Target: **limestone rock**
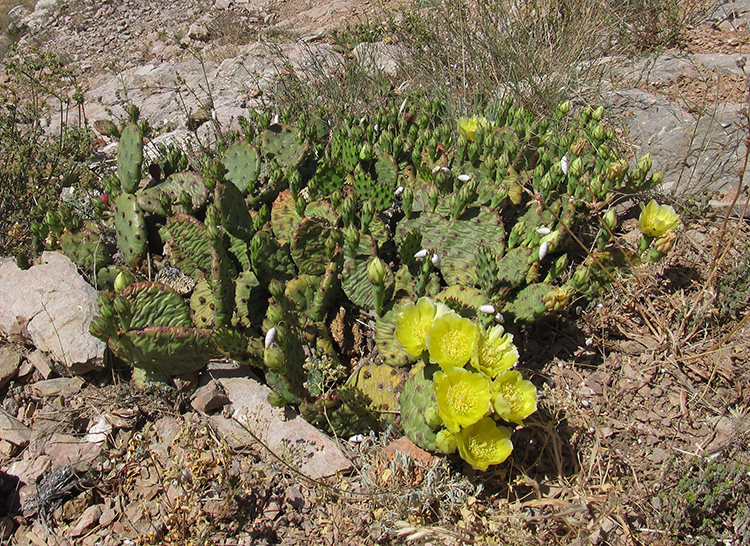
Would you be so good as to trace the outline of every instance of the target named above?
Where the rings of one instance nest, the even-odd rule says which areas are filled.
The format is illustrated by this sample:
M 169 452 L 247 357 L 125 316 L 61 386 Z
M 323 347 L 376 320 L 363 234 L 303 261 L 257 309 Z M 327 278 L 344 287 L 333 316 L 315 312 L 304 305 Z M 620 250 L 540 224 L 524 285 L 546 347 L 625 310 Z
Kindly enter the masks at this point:
M 15 377 L 18 372 L 22 356 L 19 352 L 14 349 L 11 345 L 7 345 L 0 347 L 0 388 L 1 388 L 8 384 L 13 377 Z
M 4 294 L 4 303 L 0 308 L 0 332 L 8 336 L 15 336 L 32 343 L 41 351 L 49 353 L 54 360 L 63 364 L 73 374 L 81 374 L 101 367 L 105 343 L 89 334 L 89 325 L 93 316 L 98 315 L 97 292 L 78 273 L 74 264 L 62 254 L 54 252 L 44 252 L 39 263 L 27 270 L 20 270 L 12 260 L 4 259 L 0 260 L 0 293 Z
M 271 391 L 268 387 L 248 378 L 235 377 L 217 380 L 224 389 L 234 408 L 231 420 L 218 416 L 211 417 L 213 422 L 229 443 L 234 445 L 254 443 L 252 439 L 254 435 L 278 457 L 310 478 L 317 479 L 333 475 L 351 468 L 351 464 L 332 439 L 297 415 L 287 409 L 272 407 L 266 399 Z

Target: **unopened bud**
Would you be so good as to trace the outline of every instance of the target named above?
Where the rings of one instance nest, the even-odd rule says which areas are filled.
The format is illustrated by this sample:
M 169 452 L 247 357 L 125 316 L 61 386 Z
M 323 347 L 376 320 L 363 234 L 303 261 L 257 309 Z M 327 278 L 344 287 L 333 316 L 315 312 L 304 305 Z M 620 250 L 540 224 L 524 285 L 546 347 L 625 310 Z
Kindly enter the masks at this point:
M 265 336 L 264 343 L 264 348 L 267 348 L 271 346 L 275 338 L 276 334 L 277 331 L 275 327 L 271 327 L 267 332 Z
M 641 170 L 644 174 L 651 170 L 653 165 L 652 158 L 649 152 L 638 161 L 637 168 Z
M 414 254 L 414 258 L 417 259 L 424 259 L 428 254 L 428 250 L 426 249 L 422 249 L 420 250 Z
M 478 311 L 487 314 L 494 314 L 496 310 L 494 306 L 489 304 L 485 304 L 487 305 L 483 305 L 478 308 Z
M 615 229 L 617 227 L 618 221 L 617 215 L 615 209 L 609 209 L 605 214 L 603 218 L 603 223 L 608 227 L 610 231 Z
M 381 259 L 376 256 L 370 263 L 367 268 L 367 274 L 370 281 L 373 285 L 383 285 L 386 275 L 386 269 L 385 265 Z

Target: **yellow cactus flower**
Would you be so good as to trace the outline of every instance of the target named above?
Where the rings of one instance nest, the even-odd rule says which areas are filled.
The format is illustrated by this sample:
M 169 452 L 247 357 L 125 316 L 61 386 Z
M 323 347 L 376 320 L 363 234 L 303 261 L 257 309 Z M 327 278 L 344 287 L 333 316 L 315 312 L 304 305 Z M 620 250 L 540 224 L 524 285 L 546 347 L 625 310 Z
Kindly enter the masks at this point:
M 473 115 L 470 117 L 462 117 L 458 119 L 458 129 L 461 135 L 462 135 L 468 140 L 472 142 L 476 140 L 476 133 L 480 126 L 483 127 L 487 126 L 489 123 L 487 119 L 480 116 Z
M 498 426 L 491 417 L 485 417 L 473 425 L 463 429 L 455 435 L 460 456 L 476 470 L 484 471 L 491 465 L 499 464 L 505 461 L 513 450 L 513 445 L 510 439 L 510 430 L 506 427 Z
M 472 357 L 476 349 L 479 336 L 479 329 L 478 325 L 454 312 L 449 312 L 436 317 L 425 339 L 425 344 L 430 354 L 430 358 L 444 368 L 455 366 L 463 367 Z
M 482 327 L 477 350 L 472 360 L 472 366 L 485 375 L 492 379 L 502 372 L 509 370 L 518 362 L 519 355 L 517 347 L 513 343 L 513 335 L 505 332 L 503 326 L 499 325 L 495 325 L 485 332 Z
M 448 430 L 454 433 L 458 432 L 460 428 L 474 424 L 488 413 L 492 396 L 489 381 L 483 376 L 460 367 L 451 367 L 444 371 L 439 371 L 434 374 L 434 386 L 438 407 L 439 415 Z
M 433 302 L 430 298 L 424 297 L 418 300 L 416 304 L 408 303 L 399 310 L 396 317 L 397 323 L 394 335 L 408 354 L 414 357 L 419 357 L 425 349 L 425 339 L 431 328 L 436 317 L 451 311 L 445 304 Z
M 655 200 L 651 200 L 642 211 L 639 218 L 639 224 L 641 232 L 645 235 L 656 238 L 662 236 L 670 230 L 674 229 L 678 225 L 680 221 L 679 217 L 671 206 L 665 205 L 659 205 Z
M 491 387 L 493 394 L 493 407 L 498 416 L 506 421 L 522 425 L 524 419 L 536 411 L 537 407 L 537 389 L 530 381 L 523 379 L 520 372 L 511 370 L 505 372 L 496 378 Z

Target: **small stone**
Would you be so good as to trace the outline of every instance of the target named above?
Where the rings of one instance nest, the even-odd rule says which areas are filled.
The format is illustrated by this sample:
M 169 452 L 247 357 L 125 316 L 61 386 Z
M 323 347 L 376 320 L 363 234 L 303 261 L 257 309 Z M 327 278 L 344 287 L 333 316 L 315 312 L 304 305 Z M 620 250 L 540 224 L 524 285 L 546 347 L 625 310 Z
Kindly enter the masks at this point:
M 98 522 L 103 512 L 103 505 L 97 503 L 96 505 L 90 506 L 83 512 L 77 521 L 68 531 L 69 536 L 74 537 L 80 536 Z
M 217 381 L 211 381 L 196 391 L 191 402 L 192 407 L 200 412 L 209 413 L 219 409 L 230 402 L 230 401 Z
M 67 396 L 79 393 L 85 382 L 81 377 L 73 377 L 71 378 L 57 378 L 40 381 L 32 385 L 32 388 L 38 396 L 46 397 Z
M 52 372 L 52 369 L 50 365 L 49 360 L 41 351 L 36 350 L 30 354 L 27 358 L 28 362 L 35 368 L 44 379 L 48 379 Z
M 22 356 L 12 345 L 6 345 L 0 348 L 0 388 L 2 388 L 8 384 L 13 377 L 15 377 L 18 372 Z
M 32 435 L 32 431 L 16 418 L 6 413 L 4 410 L 0 409 L 0 439 L 4 440 L 18 446 L 22 447 L 28 445 Z
M 207 42 L 210 36 L 209 32 L 206 26 L 202 24 L 198 23 L 193 23 L 190 27 L 187 34 L 189 38 L 198 41 Z

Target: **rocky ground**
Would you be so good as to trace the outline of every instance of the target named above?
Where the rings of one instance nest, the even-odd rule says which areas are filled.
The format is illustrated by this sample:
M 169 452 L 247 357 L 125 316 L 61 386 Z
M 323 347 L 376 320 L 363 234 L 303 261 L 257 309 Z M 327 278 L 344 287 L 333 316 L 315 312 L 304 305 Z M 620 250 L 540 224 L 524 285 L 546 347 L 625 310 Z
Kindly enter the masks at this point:
M 748 83 L 740 59 L 750 44 L 750 1 L 710 4 L 672 50 L 640 59 L 606 59 L 599 100 L 633 147 L 634 156 L 651 150 L 656 169 L 666 170 L 667 190 L 685 206 L 676 249 L 664 263 L 647 266 L 595 307 L 574 310 L 567 319 L 517 333 L 524 364 L 542 393 L 539 413 L 520 434 L 512 461 L 484 475 L 434 458 L 389 432 L 352 442 L 324 437 L 305 423 L 265 405 L 265 393 L 248 370 L 220 361 L 199 375 L 182 378 L 175 389 L 147 393 L 130 388 L 127 370 L 113 369 L 103 358 L 103 345 L 87 335 L 87 322 L 95 311 L 95 293 L 60 255 L 51 254 L 26 272 L 7 260 L 0 261 L 0 329 L 4 342 L 0 350 L 0 465 L 5 504 L 0 521 L 0 540 L 10 544 L 395 544 L 418 532 L 417 543 L 665 544 L 690 540 L 680 523 L 690 519 L 679 497 L 692 487 L 693 457 L 747 466 L 750 425 L 748 294 L 750 227 L 735 218 L 725 225 L 723 213 L 738 191 L 738 175 L 745 152 Z M 26 33 L 21 45 L 54 49 L 85 68 L 85 113 L 89 122 L 123 115 L 126 102 L 136 103 L 164 140 L 212 139 L 208 123 L 193 133 L 187 123 L 210 97 L 216 119 L 228 127 L 247 108 L 261 105 L 284 58 L 297 70 L 341 64 L 343 56 L 324 39 L 326 30 L 373 18 L 380 4 L 345 2 L 176 1 L 163 3 L 74 1 L 59 3 L 41 1 L 35 10 L 13 16 Z M 398 77 L 398 44 L 364 44 L 354 53 Z M 706 508 L 725 512 L 738 537 L 750 538 L 747 499 Z M 708 187 L 717 191 L 710 206 L 687 197 Z

